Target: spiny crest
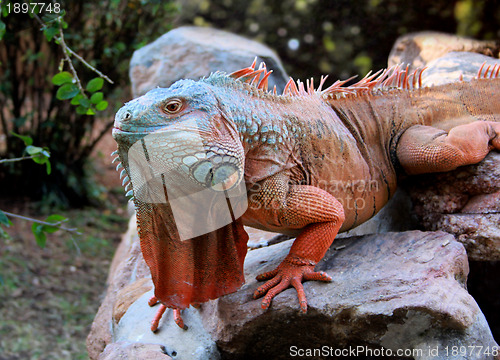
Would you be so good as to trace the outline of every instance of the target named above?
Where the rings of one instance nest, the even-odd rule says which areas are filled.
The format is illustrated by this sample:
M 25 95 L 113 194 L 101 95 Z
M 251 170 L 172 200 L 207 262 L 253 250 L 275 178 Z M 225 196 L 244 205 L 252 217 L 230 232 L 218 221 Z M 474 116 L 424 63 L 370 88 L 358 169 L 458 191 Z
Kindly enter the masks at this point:
M 114 162 L 118 162 L 118 163 L 116 167 L 116 171 L 120 171 L 121 169 L 120 175 L 120 179 L 124 179 L 122 181 L 122 185 L 124 188 L 126 193 L 125 196 L 127 197 L 131 196 L 130 197 L 129 201 L 133 201 L 133 190 L 131 189 L 132 185 L 132 184 L 129 177 L 126 172 L 126 171 L 123 166 L 119 155 L 118 154 L 118 150 L 116 150 L 112 152 L 110 156 L 115 156 L 113 160 L 112 159 L 112 164 L 116 163 Z
M 382 90 L 392 88 L 407 89 L 422 88 L 422 73 L 426 68 L 418 69 L 410 73 L 408 66 L 398 65 L 377 72 L 373 74 L 370 72 L 362 79 L 356 83 L 348 86 L 343 86 L 348 82 L 354 79 L 355 76 L 345 80 L 337 80 L 334 84 L 323 90 L 323 87 L 328 76 L 321 76 L 319 86 L 315 88 L 313 78 L 307 80 L 305 84 L 301 81 L 290 78 L 286 84 L 282 94 L 284 96 L 293 96 L 319 94 L 324 98 L 343 97 L 350 95 L 354 96 L 372 91 L 378 89 Z M 257 70 L 256 67 L 257 58 L 255 58 L 251 66 L 231 73 L 229 77 L 249 84 L 259 90 L 268 91 L 268 79 L 273 70 L 268 71 L 266 65 L 262 62 Z M 276 86 L 271 93 L 276 94 Z
M 490 79 L 497 78 L 500 72 L 500 64 L 491 65 L 488 65 L 484 72 L 484 75 L 482 75 L 483 70 L 485 65 L 486 65 L 486 61 L 484 61 L 477 74 L 477 79 L 481 79 L 481 78 L 485 79 L 490 78 Z M 490 70 L 491 67 L 491 71 L 489 75 L 488 74 Z

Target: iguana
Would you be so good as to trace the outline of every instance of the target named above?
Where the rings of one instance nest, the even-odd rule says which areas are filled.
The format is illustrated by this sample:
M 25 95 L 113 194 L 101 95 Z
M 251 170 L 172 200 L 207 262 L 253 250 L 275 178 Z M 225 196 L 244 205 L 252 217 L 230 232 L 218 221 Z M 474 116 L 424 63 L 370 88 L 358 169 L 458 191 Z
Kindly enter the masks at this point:
M 151 272 L 156 294 L 149 303 L 162 303 L 152 325 L 154 332 L 165 309 L 173 308 L 175 323 L 184 328 L 180 310 L 235 291 L 244 283 L 243 267 L 248 237 L 242 225 L 296 236 L 289 253 L 275 270 L 259 275 L 257 280 L 269 280 L 254 291 L 254 298 L 263 297 L 262 308 L 268 309 L 273 297 L 291 285 L 296 289 L 302 313 L 307 311 L 307 301 L 302 282 L 308 280 L 331 281 L 329 274 L 313 271 L 339 231 L 346 231 L 373 217 L 395 193 L 398 173 L 415 174 L 448 171 L 464 165 L 478 163 L 493 149 L 500 150 L 500 66 L 479 69 L 477 79 L 428 88 L 421 87 L 422 69 L 411 72 L 401 66 L 370 74 L 354 85 L 346 86 L 346 81 L 338 81 L 323 90 L 326 78 L 322 76 L 319 87 L 315 88 L 312 79 L 305 83 L 290 79 L 281 95 L 267 89 L 267 80 L 271 72 L 263 64 L 257 69 L 255 60 L 250 67 L 228 74 L 217 72 L 198 81 L 180 80 L 168 88 L 157 88 L 125 104 L 116 114 L 113 135 L 118 145 L 116 160 L 128 194 L 134 196 L 142 252 Z M 184 241 L 174 208 L 197 191 L 222 195 L 231 217 L 223 224 Z M 211 208 L 203 208 L 189 224 L 206 223 L 220 215 Z M 243 185 L 246 210 L 228 194 Z

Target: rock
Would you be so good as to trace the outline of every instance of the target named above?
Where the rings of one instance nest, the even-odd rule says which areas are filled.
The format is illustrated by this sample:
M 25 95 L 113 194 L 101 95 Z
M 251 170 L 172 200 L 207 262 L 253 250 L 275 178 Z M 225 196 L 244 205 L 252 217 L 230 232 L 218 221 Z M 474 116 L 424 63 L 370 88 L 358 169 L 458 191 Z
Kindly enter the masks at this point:
M 401 233 L 389 233 L 336 240 L 316 269 L 330 272 L 333 278 L 332 283 L 308 282 L 304 284 L 309 306 L 307 315 L 300 314 L 296 291 L 289 289 L 279 294 L 267 311 L 261 309 L 259 300 L 252 300 L 252 294 L 258 286 L 255 276 L 276 267 L 288 252 L 292 240 L 269 247 L 250 251 L 245 262 L 246 284 L 239 291 L 203 305 L 201 313 L 205 328 L 210 332 L 222 352 L 223 358 L 234 359 L 260 358 L 264 353 L 266 358 L 287 359 L 298 349 L 321 349 L 324 345 L 331 351 L 354 348 L 388 350 L 422 351 L 423 355 L 414 359 L 460 359 L 464 357 L 445 356 L 446 346 L 496 346 L 486 321 L 475 301 L 464 288 L 468 270 L 467 257 L 463 246 L 447 233 L 410 231 Z M 440 351 L 437 357 L 424 356 L 431 348 Z M 493 359 L 482 355 L 468 359 Z
M 500 260 L 500 153 L 492 152 L 479 164 L 459 168 L 451 172 L 435 174 L 427 174 L 408 178 L 402 185 L 411 196 L 414 206 L 414 211 L 424 229 L 432 231 L 439 229 L 453 234 L 466 247 L 469 258 L 475 260 Z
M 391 66 L 402 63 L 409 64 L 412 69 L 427 66 L 431 61 L 441 57 L 452 51 L 471 52 L 485 55 L 490 57 L 499 58 L 500 43 L 497 41 L 482 41 L 443 33 L 427 31 L 403 35 L 397 39 L 390 53 L 387 65 Z
M 150 278 L 150 272 L 145 263 L 141 253 L 135 218 L 133 215 L 129 224 L 129 229 L 123 238 L 113 260 L 108 280 L 108 289 L 104 300 L 95 318 L 87 340 L 87 348 L 90 359 L 108 360 L 120 358 L 127 359 L 170 359 L 169 355 L 176 359 L 210 360 L 219 358 L 215 343 L 204 329 L 199 318 L 198 311 L 190 308 L 183 311 L 183 318 L 190 327 L 189 331 L 182 330 L 173 322 L 171 311 L 167 311 L 160 322 L 160 330 L 155 333 L 151 332 L 150 325 L 158 307 L 152 307 L 148 306 L 148 300 L 153 294 L 153 285 Z M 150 344 L 160 344 L 163 350 L 159 351 L 158 347 Z
M 150 330 L 151 321 L 156 313 L 158 306 L 149 307 L 148 300 L 153 294 L 152 290 L 145 293 L 130 305 L 120 319 L 114 319 L 113 342 L 137 343 L 152 343 L 161 345 L 165 354 L 169 355 L 173 358 L 180 360 L 215 360 L 219 359 L 219 355 L 216 345 L 214 341 L 204 328 L 201 321 L 199 311 L 193 308 L 188 308 L 181 313 L 184 321 L 188 326 L 188 330 L 184 330 L 178 327 L 173 320 L 172 311 L 168 310 L 163 316 L 161 321 L 159 330 L 154 333 Z M 139 352 L 134 359 L 150 360 L 146 353 Z M 151 289 L 153 284 L 150 279 L 146 279 Z
M 271 90 L 275 84 L 278 91 L 282 91 L 288 79 L 280 60 L 274 52 L 263 44 L 224 31 L 202 27 L 187 26 L 175 29 L 165 34 L 152 43 L 134 52 L 130 65 L 130 74 L 133 98 L 137 97 L 156 87 L 167 87 L 180 79 L 192 79 L 197 80 L 201 77 L 208 76 L 211 72 L 222 71 L 229 73 L 249 66 L 256 56 L 259 61 L 265 61 L 268 68 L 274 70 L 269 79 L 269 86 Z
M 441 57 L 431 61 L 427 64 L 427 68 L 422 75 L 422 82 L 424 86 L 441 85 L 448 83 L 455 82 L 461 79 L 468 81 L 477 77 L 478 71 L 481 67 L 483 63 L 486 63 L 482 74 L 484 74 L 488 66 L 491 65 L 500 64 L 500 60 L 496 59 L 480 54 L 464 52 L 451 52 Z
M 414 230 L 418 228 L 418 221 L 412 212 L 412 204 L 409 195 L 403 190 L 398 188 L 393 196 L 389 201 L 374 217 L 358 226 L 337 236 L 337 238 L 343 238 L 368 234 L 382 233 L 400 231 Z
M 141 358 L 151 360 L 172 360 L 172 357 L 166 355 L 165 348 L 158 344 L 148 344 L 137 342 L 130 343 L 124 342 L 117 342 L 107 346 L 104 352 L 99 356 L 99 360 L 135 359 Z
M 291 237 L 283 234 L 275 233 L 261 230 L 245 226 L 245 230 L 249 236 L 249 240 L 247 246 L 252 249 L 268 246 L 284 241 L 289 240 Z
M 105 297 L 92 324 L 90 333 L 87 338 L 87 349 L 90 359 L 97 359 L 107 345 L 113 341 L 112 329 L 113 325 L 113 312 L 116 312 L 117 304 L 125 304 L 131 302 L 126 298 L 120 298 L 119 295 L 124 295 L 124 293 L 119 293 L 122 289 L 138 280 L 150 276 L 149 270 L 143 259 L 138 239 L 135 215 L 130 219 L 128 231 L 125 233 L 113 259 L 107 281 L 108 287 Z

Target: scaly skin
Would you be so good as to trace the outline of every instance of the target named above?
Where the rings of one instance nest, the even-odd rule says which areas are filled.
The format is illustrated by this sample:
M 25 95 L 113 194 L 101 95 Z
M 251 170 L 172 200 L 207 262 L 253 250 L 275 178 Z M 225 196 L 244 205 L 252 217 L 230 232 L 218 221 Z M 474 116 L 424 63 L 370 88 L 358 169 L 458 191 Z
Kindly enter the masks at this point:
M 174 308 L 176 323 L 184 327 L 179 310 L 235 291 L 244 283 L 243 268 L 247 237 L 242 225 L 294 235 L 296 239 L 284 261 L 273 271 L 259 275 L 257 280 L 269 280 L 255 291 L 254 298 L 263 297 L 262 307 L 267 310 L 274 296 L 292 285 L 297 290 L 301 311 L 307 312 L 307 301 L 301 282 L 308 280 L 331 281 L 331 276 L 314 270 L 339 231 L 345 231 L 371 218 L 385 205 L 395 191 L 398 170 L 409 174 L 448 171 L 460 166 L 480 162 L 491 149 L 500 149 L 500 102 L 491 99 L 500 89 L 500 80 L 494 77 L 424 89 L 417 88 L 419 73 L 410 74 L 399 68 L 366 78 L 346 89 L 337 83 L 324 91 L 290 81 L 283 96 L 266 92 L 268 72 L 265 67 L 255 71 L 255 64 L 228 76 L 218 73 L 199 81 L 181 80 L 168 89 L 156 89 L 128 103 L 117 113 L 113 133 L 118 145 L 119 159 L 127 175 L 132 177 L 128 154 L 134 142 L 147 149 L 147 163 L 153 158 L 165 164 L 158 192 L 163 196 L 172 196 L 167 185 L 181 183 L 183 188 L 193 192 L 208 188 L 215 193 L 233 189 L 243 182 L 247 190 L 248 208 L 241 217 L 235 218 L 233 210 L 231 223 L 216 230 L 182 241 L 169 203 L 147 202 L 139 196 L 143 190 L 133 183 L 141 246 L 155 285 L 155 298 L 162 306 L 151 327 L 155 330 L 166 307 Z M 160 134 L 145 145 L 146 136 Z M 181 132 L 165 132 L 167 128 Z M 214 212 L 206 217 L 218 217 Z

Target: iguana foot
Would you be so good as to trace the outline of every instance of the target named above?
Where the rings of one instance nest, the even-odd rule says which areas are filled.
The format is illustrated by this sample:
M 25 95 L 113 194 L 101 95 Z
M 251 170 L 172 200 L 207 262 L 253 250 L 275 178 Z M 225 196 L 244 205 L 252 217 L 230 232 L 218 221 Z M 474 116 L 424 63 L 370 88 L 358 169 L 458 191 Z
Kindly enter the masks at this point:
M 156 332 L 159 326 L 159 322 L 167 308 L 164 304 L 160 304 L 160 306 L 151 324 L 151 331 Z M 173 313 L 174 321 L 182 330 L 187 330 L 188 328 L 184 323 L 181 314 L 181 310 L 177 308 L 173 308 Z M 148 302 L 149 306 L 153 306 L 159 302 L 159 300 L 153 295 Z
M 253 295 L 255 300 L 265 294 L 261 307 L 264 309 L 268 309 L 273 298 L 278 294 L 292 285 L 296 289 L 302 314 L 307 312 L 307 299 L 302 285 L 302 281 L 313 280 L 329 282 L 333 279 L 324 272 L 315 272 L 314 268 L 316 264 L 312 261 L 306 260 L 296 256 L 288 255 L 283 261 L 275 270 L 261 274 L 256 277 L 257 281 L 269 280 L 255 291 Z

